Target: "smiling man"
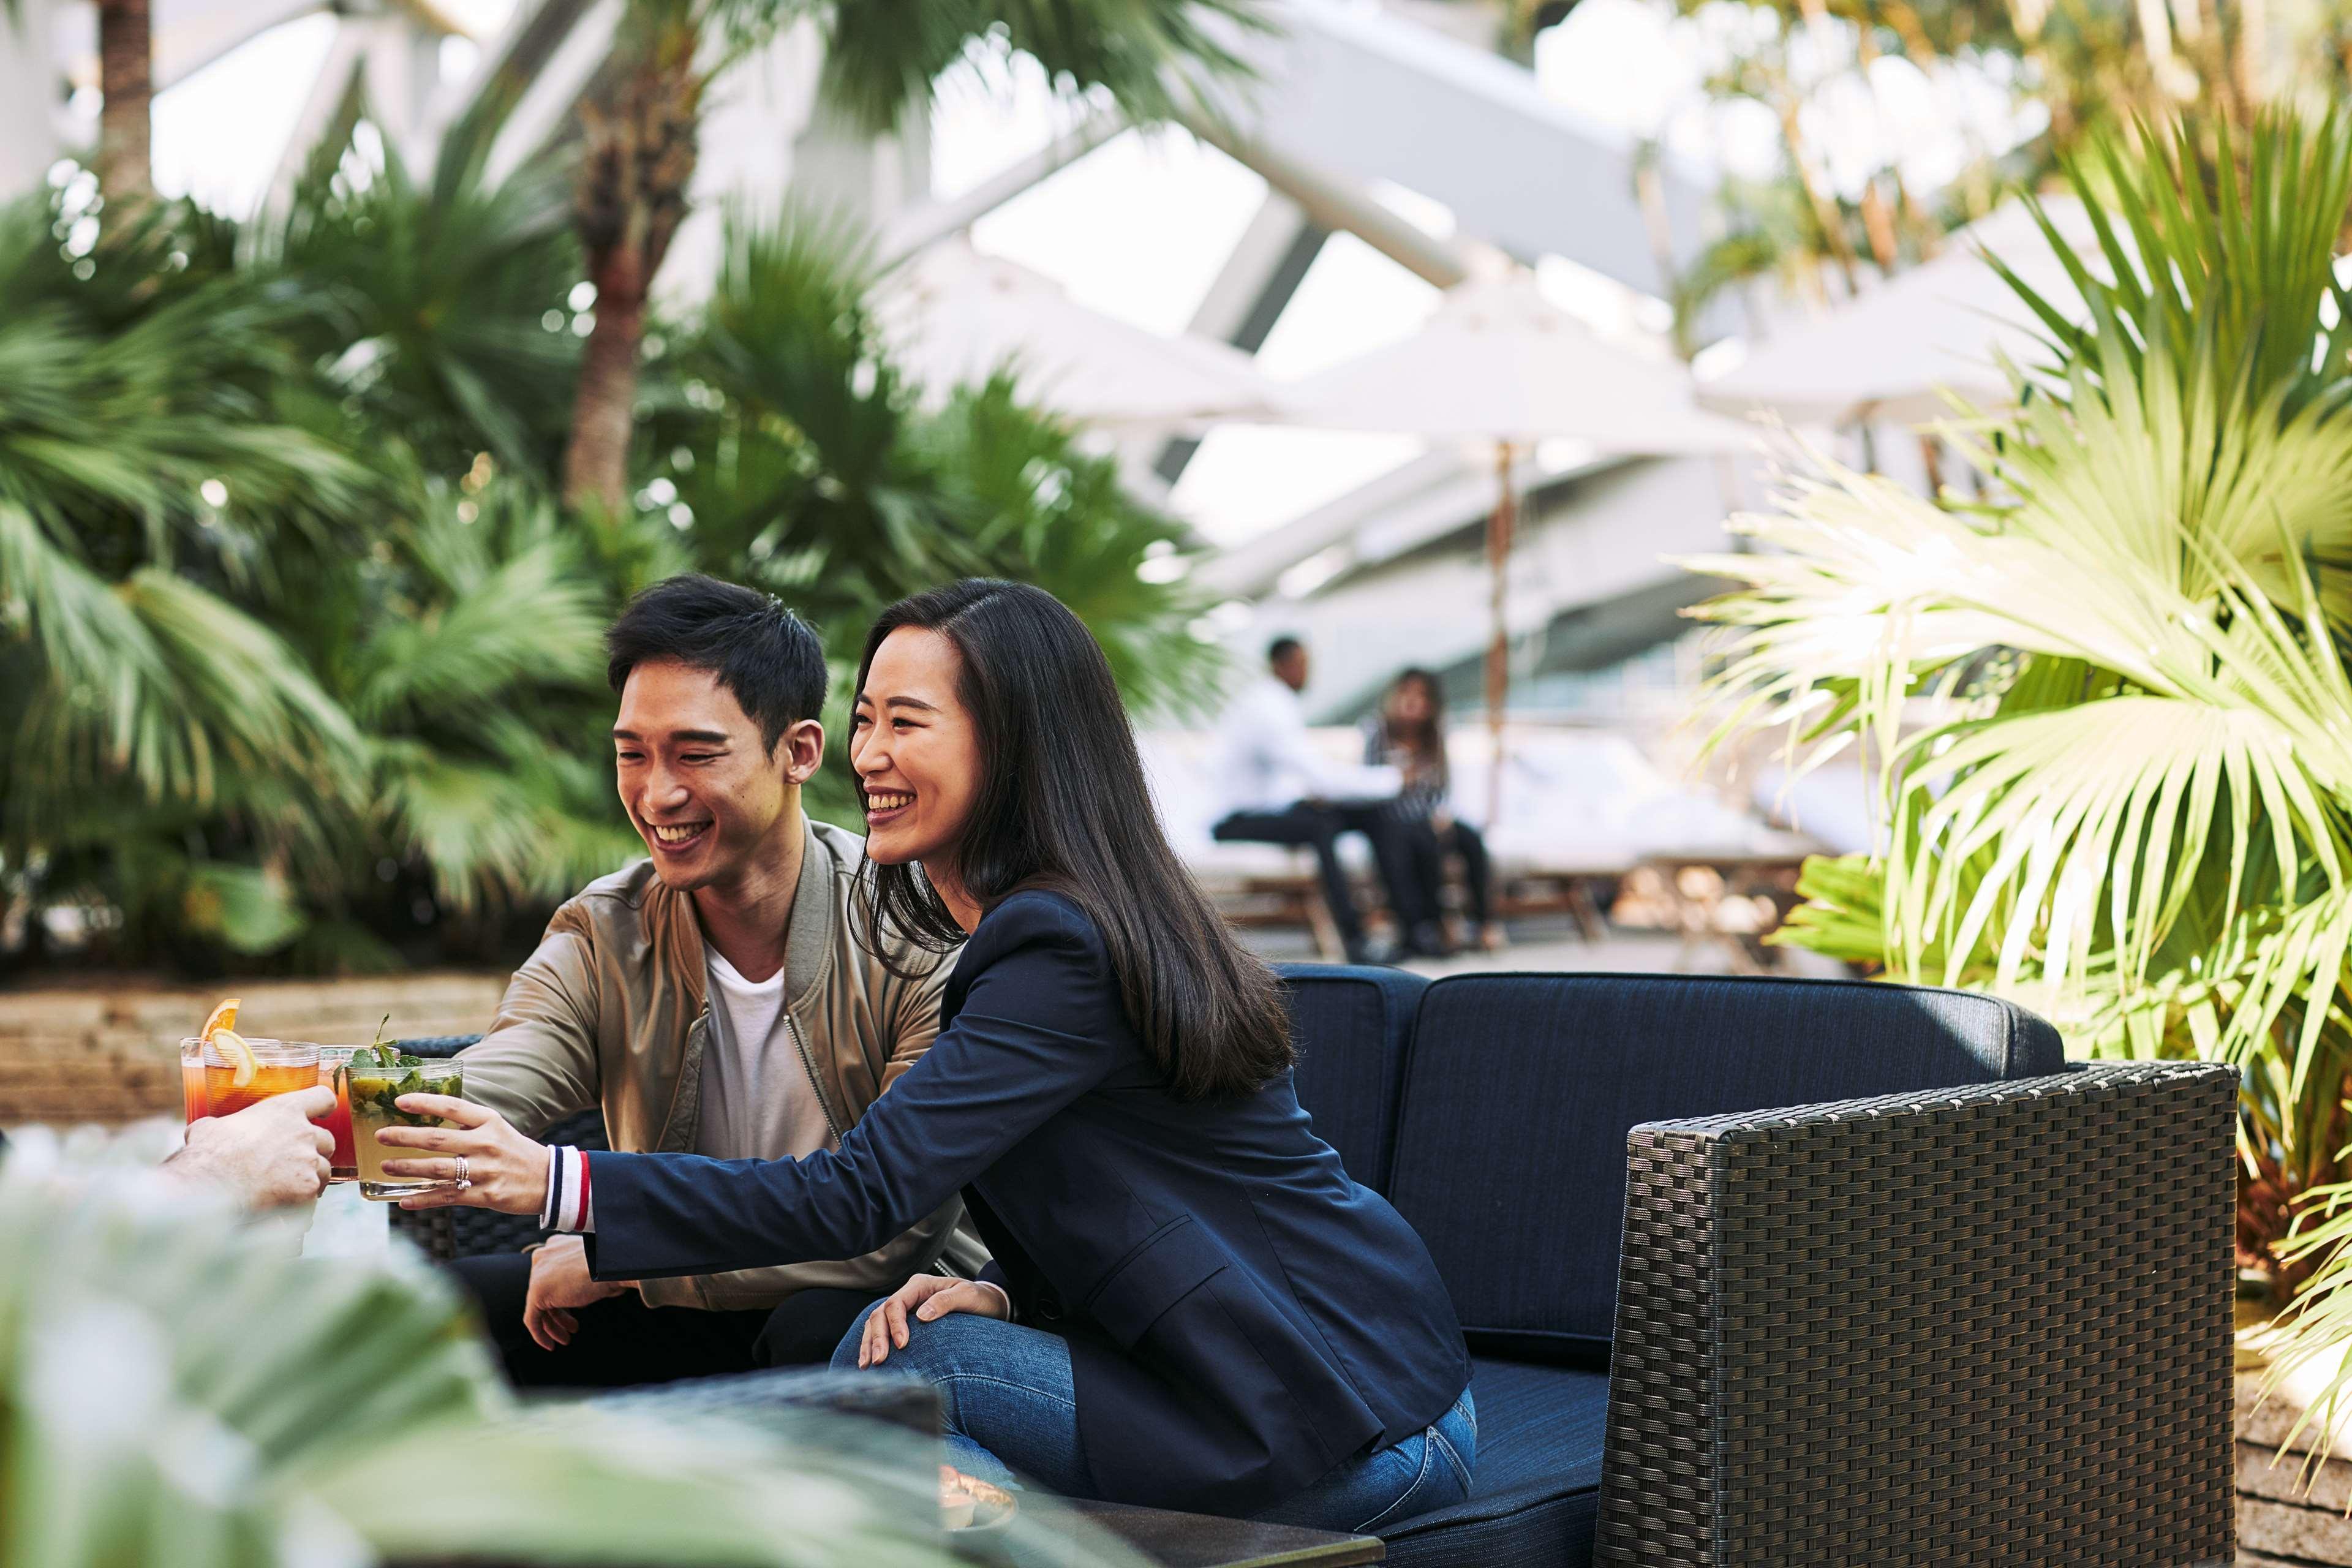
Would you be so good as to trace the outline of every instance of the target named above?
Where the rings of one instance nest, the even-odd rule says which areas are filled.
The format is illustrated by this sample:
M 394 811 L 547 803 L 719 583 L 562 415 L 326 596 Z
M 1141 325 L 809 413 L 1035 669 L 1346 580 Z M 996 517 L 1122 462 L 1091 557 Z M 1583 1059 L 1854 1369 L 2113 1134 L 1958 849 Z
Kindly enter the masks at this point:
M 810 626 L 770 596 L 698 574 L 661 582 L 635 599 L 607 634 L 608 676 L 621 700 L 613 732 L 619 798 L 651 857 L 595 882 L 562 906 L 506 994 L 490 1034 L 462 1055 L 467 1094 L 535 1138 L 563 1116 L 601 1105 L 614 1149 L 773 1161 L 828 1149 L 932 1042 L 947 963 L 911 946 L 881 962 L 851 934 L 863 840 L 803 816 L 800 793 L 824 756 L 824 654 Z M 859 1310 L 937 1259 L 959 1213 L 953 1203 L 878 1251 L 861 1258 L 621 1286 L 590 1280 L 578 1237 L 561 1237 L 529 1253 L 462 1259 L 455 1268 L 478 1298 L 515 1382 L 527 1385 L 609 1386 L 826 1359 Z

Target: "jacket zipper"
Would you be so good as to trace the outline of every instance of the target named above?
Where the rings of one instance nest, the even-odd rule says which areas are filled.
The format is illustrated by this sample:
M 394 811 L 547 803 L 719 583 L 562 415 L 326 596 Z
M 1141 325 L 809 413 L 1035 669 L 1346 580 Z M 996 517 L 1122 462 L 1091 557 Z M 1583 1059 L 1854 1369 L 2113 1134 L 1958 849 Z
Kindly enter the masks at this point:
M 784 1013 L 785 1026 L 802 1062 L 811 1088 L 824 1119 L 832 1142 L 838 1145 L 842 1135 L 819 1080 L 815 1068 L 794 1020 L 788 1009 Z
M 680 1107 L 684 1085 L 682 1072 L 679 1080 L 673 1089 L 673 1097 L 654 1145 L 656 1152 L 667 1151 L 669 1141 Z M 705 1028 L 710 1012 L 707 1001 L 688 1027 L 687 1039 L 690 1047 L 697 1032 Z

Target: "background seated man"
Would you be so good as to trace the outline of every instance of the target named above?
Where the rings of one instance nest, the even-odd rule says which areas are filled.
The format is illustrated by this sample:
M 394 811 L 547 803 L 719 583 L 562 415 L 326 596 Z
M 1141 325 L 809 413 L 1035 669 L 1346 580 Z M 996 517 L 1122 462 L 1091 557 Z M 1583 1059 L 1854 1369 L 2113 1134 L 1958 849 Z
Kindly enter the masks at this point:
M 1402 784 L 1394 767 L 1349 765 L 1327 760 L 1313 749 L 1298 693 L 1308 684 L 1309 656 L 1297 638 L 1283 636 L 1268 647 L 1269 675 L 1240 694 L 1223 721 L 1226 813 L 1212 830 L 1216 839 L 1310 846 L 1316 853 L 1325 900 L 1350 962 L 1367 962 L 1370 955 L 1347 873 L 1338 856 L 1337 840 L 1343 832 L 1360 832 L 1370 843 L 1404 953 L 1436 953 L 1444 950 L 1436 885 L 1423 885 L 1433 855 L 1417 854 L 1412 836 L 1431 831 L 1423 820 L 1394 809 Z
M 800 793 L 824 756 L 824 652 L 809 626 L 771 596 L 697 574 L 670 579 L 639 595 L 608 632 L 609 677 L 621 700 L 614 733 L 619 796 L 651 858 L 594 882 L 556 911 L 540 947 L 513 978 L 488 1036 L 462 1054 L 467 1095 L 531 1133 L 600 1104 L 614 1149 L 776 1161 L 827 1150 L 931 1044 L 948 963 L 913 946 L 887 946 L 878 960 L 852 939 L 864 840 L 803 816 Z M 602 1387 L 824 1360 L 861 1310 L 936 1260 L 961 1206 L 953 1202 L 866 1258 L 622 1285 L 590 1280 L 579 1238 L 564 1236 L 531 1251 L 458 1261 L 517 1384 Z

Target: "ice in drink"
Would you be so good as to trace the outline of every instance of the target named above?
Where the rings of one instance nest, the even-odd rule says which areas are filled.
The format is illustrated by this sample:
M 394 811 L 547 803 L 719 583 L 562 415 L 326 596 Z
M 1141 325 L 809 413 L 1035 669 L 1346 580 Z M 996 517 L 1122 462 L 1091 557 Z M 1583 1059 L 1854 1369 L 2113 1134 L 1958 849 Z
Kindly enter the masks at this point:
M 217 1041 L 206 1045 L 203 1054 L 205 1093 L 210 1115 L 227 1116 L 266 1099 L 314 1087 L 319 1082 L 319 1048 L 314 1043 L 247 1039 L 254 1058 L 250 1071 L 221 1051 Z
M 454 1126 L 436 1118 L 403 1111 L 395 1103 L 403 1095 L 421 1093 L 462 1097 L 462 1073 L 458 1063 L 449 1060 L 421 1058 L 385 1047 L 383 1051 L 365 1050 L 356 1053 L 345 1070 L 361 1190 L 364 1198 L 389 1201 L 421 1192 L 456 1186 L 455 1181 L 385 1176 L 382 1167 L 386 1160 L 431 1157 L 426 1152 L 383 1145 L 376 1139 L 376 1132 L 392 1126 Z

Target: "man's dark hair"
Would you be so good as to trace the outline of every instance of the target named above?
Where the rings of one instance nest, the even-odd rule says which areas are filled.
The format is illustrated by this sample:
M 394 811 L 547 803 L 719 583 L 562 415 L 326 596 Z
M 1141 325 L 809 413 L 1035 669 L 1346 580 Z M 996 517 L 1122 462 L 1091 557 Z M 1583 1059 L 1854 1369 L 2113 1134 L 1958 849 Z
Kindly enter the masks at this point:
M 1303 651 L 1303 645 L 1297 637 L 1286 635 L 1276 637 L 1267 646 L 1265 656 L 1268 666 L 1276 665 L 1294 653 Z
M 822 643 L 807 623 L 772 596 L 700 574 L 683 574 L 654 584 L 635 596 L 605 634 L 609 681 L 615 694 L 622 690 L 631 671 L 641 663 L 669 659 L 711 673 L 760 729 L 764 745 L 771 752 L 790 725 L 822 714 L 828 675 Z

